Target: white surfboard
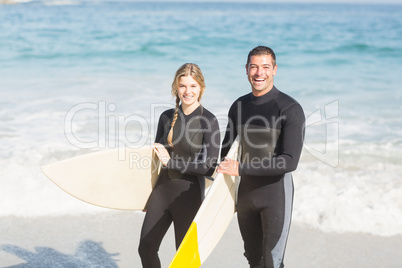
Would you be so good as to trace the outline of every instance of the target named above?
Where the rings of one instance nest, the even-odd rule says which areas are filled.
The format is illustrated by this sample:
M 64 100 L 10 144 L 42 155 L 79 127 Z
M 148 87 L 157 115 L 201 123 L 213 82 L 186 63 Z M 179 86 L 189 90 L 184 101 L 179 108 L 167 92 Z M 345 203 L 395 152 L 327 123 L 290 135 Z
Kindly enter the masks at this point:
M 125 148 L 96 152 L 72 158 L 42 167 L 43 173 L 52 181 L 63 190 L 76 198 L 94 205 L 109 208 L 127 210 L 143 210 L 151 192 L 156 182 L 160 169 L 160 162 L 150 146 L 146 146 L 138 149 L 133 149 Z M 125 149 L 125 153 L 121 152 Z
M 169 268 L 197 268 L 201 266 L 215 247 L 223 235 L 231 221 L 235 213 L 236 197 L 236 193 L 238 181 L 238 177 L 226 175 L 218 173 L 207 195 L 193 221 L 171 263 Z M 239 142 L 237 137 L 226 157 L 238 160 Z

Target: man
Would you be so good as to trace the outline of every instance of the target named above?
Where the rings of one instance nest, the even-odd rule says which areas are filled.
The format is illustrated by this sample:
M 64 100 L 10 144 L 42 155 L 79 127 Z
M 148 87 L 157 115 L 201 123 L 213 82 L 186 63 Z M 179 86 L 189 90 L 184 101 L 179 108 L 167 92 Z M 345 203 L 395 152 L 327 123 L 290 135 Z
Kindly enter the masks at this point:
M 293 199 L 293 182 L 291 172 L 296 169 L 300 156 L 303 144 L 305 119 L 302 107 L 292 98 L 278 90 L 274 85 L 274 77 L 277 71 L 276 58 L 274 51 L 268 47 L 258 46 L 249 52 L 246 67 L 246 73 L 251 86 L 252 92 L 241 97 L 234 102 L 229 111 L 229 121 L 222 147 L 222 157 L 226 156 L 236 136 L 240 137 L 241 153 L 240 163 L 234 160 L 226 158 L 218 167 L 218 172 L 231 175 L 242 176 L 238 191 L 237 212 L 240 231 L 244 241 L 245 255 L 252 268 L 284 267 L 283 260 L 290 225 Z

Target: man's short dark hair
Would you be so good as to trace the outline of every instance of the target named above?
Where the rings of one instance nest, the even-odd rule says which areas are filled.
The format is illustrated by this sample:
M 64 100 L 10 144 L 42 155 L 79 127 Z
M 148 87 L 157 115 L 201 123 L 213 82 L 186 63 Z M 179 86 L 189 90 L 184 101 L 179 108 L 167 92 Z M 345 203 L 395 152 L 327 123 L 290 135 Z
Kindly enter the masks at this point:
M 273 66 L 277 65 L 276 64 L 276 56 L 274 52 L 271 48 L 264 46 L 258 46 L 254 48 L 249 52 L 247 60 L 247 65 L 249 64 L 250 60 L 251 57 L 254 56 L 271 55 L 271 56 L 273 60 Z

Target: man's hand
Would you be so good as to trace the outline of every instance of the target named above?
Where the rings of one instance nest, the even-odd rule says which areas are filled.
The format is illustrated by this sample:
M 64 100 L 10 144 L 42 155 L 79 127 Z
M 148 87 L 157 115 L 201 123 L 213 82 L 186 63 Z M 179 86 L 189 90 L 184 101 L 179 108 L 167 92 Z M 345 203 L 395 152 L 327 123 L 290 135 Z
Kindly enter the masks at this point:
M 217 167 L 217 172 L 230 175 L 233 176 L 239 176 L 239 162 L 226 157 L 225 156 L 225 160 L 219 164 L 218 169 Z
M 151 146 L 157 155 L 159 159 L 164 166 L 167 166 L 168 161 L 170 160 L 170 156 L 168 152 L 164 146 L 162 144 L 158 143 L 155 143 Z

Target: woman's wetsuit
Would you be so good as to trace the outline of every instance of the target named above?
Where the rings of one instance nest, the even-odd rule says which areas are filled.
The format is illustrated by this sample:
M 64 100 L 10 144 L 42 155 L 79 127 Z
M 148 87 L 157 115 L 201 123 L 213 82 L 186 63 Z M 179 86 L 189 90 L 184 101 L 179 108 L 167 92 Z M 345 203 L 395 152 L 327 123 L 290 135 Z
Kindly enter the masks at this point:
M 160 116 L 155 142 L 163 144 L 168 150 L 171 157 L 166 167 L 162 168 L 156 185 L 149 199 L 147 206 L 147 212 L 142 226 L 139 253 L 144 268 L 152 268 L 161 266 L 158 254 L 159 247 L 163 238 L 172 222 L 174 223 L 176 246 L 178 248 L 199 208 L 204 197 L 205 183 L 205 176 L 211 176 L 214 171 L 219 156 L 220 138 L 219 126 L 216 117 L 204 107 L 200 106 L 189 115 L 185 115 L 180 108 L 178 113 L 178 117 L 173 130 L 173 148 L 169 149 L 167 138 L 174 112 L 173 108 L 166 111 Z
M 296 169 L 303 145 L 305 117 L 301 106 L 292 98 L 273 87 L 268 93 L 260 97 L 256 97 L 251 93 L 241 97 L 232 104 L 229 113 L 229 122 L 222 148 L 222 157 L 226 156 L 228 151 L 236 136 L 239 135 L 241 147 L 241 158 L 239 168 L 241 179 L 238 192 L 237 211 L 240 230 L 244 241 L 245 255 L 251 267 L 283 267 L 283 258 L 290 225 L 293 199 L 293 184 L 292 177 L 290 172 Z

